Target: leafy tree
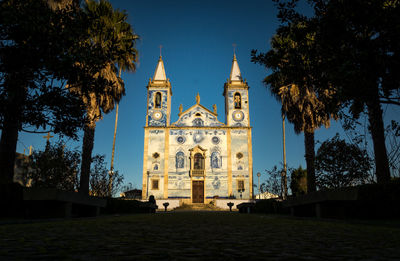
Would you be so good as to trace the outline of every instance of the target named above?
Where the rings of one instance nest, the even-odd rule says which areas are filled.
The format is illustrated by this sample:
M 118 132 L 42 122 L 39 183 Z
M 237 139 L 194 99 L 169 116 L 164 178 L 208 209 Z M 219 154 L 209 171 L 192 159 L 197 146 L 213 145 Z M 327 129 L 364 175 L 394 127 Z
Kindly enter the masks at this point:
M 304 22 L 304 27 L 311 32 L 313 45 L 312 52 L 306 53 L 306 57 L 314 68 L 323 73 L 314 73 L 314 78 L 319 84 L 315 85 L 321 92 L 325 90 L 329 91 L 334 90 L 334 96 L 343 106 L 349 109 L 353 117 L 357 119 L 362 112 L 367 112 L 373 144 L 377 183 L 386 182 L 390 180 L 388 157 L 385 142 L 384 128 L 381 104 L 400 105 L 400 76 L 398 72 L 400 65 L 399 53 L 400 47 L 400 1 L 372 0 L 322 0 L 310 1 L 314 10 L 314 16 L 308 18 L 295 11 L 296 0 L 291 1 L 279 1 L 281 19 L 290 26 L 298 24 L 299 19 Z M 301 66 L 294 65 L 301 70 Z M 321 57 L 313 60 L 312 57 Z
M 81 153 L 76 150 L 68 150 L 62 142 L 59 142 L 53 145 L 48 144 L 45 150 L 34 152 L 29 158 L 24 169 L 27 170 L 25 174 L 28 181 L 32 187 L 50 188 L 54 188 L 66 191 L 75 191 L 79 188 L 80 168 L 80 163 Z M 104 155 L 95 155 L 92 159 L 94 165 L 90 172 L 90 194 L 94 196 L 105 197 L 110 196 L 109 189 L 111 187 L 112 195 L 116 194 L 121 188 L 124 177 L 115 170 L 114 181 L 111 186 L 107 166 Z
M 80 95 L 82 100 L 85 105 L 87 114 L 86 118 L 87 122 L 84 127 L 84 133 L 82 149 L 81 177 L 80 184 L 80 191 L 86 195 L 89 191 L 89 177 L 93 146 L 96 122 L 102 118 L 102 113 L 109 113 L 119 101 L 125 93 L 124 84 L 122 80 L 117 74 L 117 68 L 115 63 L 119 64 L 121 68 L 134 68 L 134 59 L 136 59 L 136 50 L 134 47 L 134 41 L 138 38 L 133 33 L 132 27 L 126 22 L 127 18 L 126 13 L 114 10 L 109 2 L 101 0 L 99 3 L 91 0 L 87 0 L 84 9 L 85 13 L 90 17 L 89 34 L 87 42 L 101 45 L 103 51 L 109 54 L 109 58 L 102 69 L 93 74 L 94 78 L 105 78 L 109 84 L 99 92 L 81 92 L 85 86 L 85 82 L 78 83 L 70 86 L 72 91 Z M 78 66 L 86 67 L 85 63 Z
M 388 159 L 385 143 L 385 138 L 381 104 L 391 104 L 400 105 L 400 97 L 399 93 L 400 83 L 400 77 L 398 73 L 400 66 L 400 42 L 400 3 L 396 1 L 370 0 L 357 0 L 331 1 L 318 1 L 315 5 L 316 21 L 319 25 L 318 35 L 316 39 L 321 45 L 320 51 L 325 58 L 323 65 L 327 78 L 335 87 L 341 100 L 350 106 L 350 110 L 356 119 L 362 111 L 367 111 L 374 150 L 377 182 L 386 182 L 390 180 L 390 175 Z
M 66 149 L 63 143 L 60 142 L 53 145 L 48 145 L 44 151 L 36 151 L 29 157 L 28 166 L 29 171 L 26 174 L 27 179 L 30 180 L 31 187 L 54 188 L 66 191 L 75 191 L 77 188 L 79 171 L 80 153 L 75 150 L 73 151 Z
M 386 127 L 386 131 L 385 131 L 389 149 L 388 152 L 389 164 L 392 170 L 393 176 L 396 177 L 400 177 L 400 125 L 397 121 L 392 120 L 390 124 Z
M 108 82 L 102 77 L 93 78 L 94 73 L 102 69 L 107 58 L 100 45 L 86 42 L 89 23 L 92 19 L 78 9 L 76 1 L 67 1 L 72 4 L 57 3 L 60 5 L 47 5 L 46 1 L 22 0 L 5 0 L 0 3 L 0 127 L 1 131 L 0 152 L 1 183 L 11 183 L 13 179 L 15 152 L 19 131 L 35 132 L 40 128 L 50 128 L 50 131 L 75 138 L 77 130 L 82 127 L 85 121 L 85 111 L 81 100 L 75 93 L 69 92 L 65 85 L 67 80 L 70 85 L 74 85 L 77 81 L 86 83 L 80 93 L 97 92 L 103 89 Z M 84 69 L 80 64 L 85 64 Z
M 317 152 L 316 160 L 317 180 L 317 185 L 320 189 L 329 188 L 337 188 L 356 185 L 363 184 L 368 180 L 369 176 L 368 172 L 371 170 L 371 160 L 365 150 L 361 150 L 356 144 L 349 144 L 344 140 L 341 139 L 337 133 L 333 138 L 323 142 Z
M 321 83 L 320 79 L 323 73 L 320 69 L 319 65 L 321 58 L 315 51 L 315 34 L 312 27 L 308 26 L 309 20 L 307 17 L 298 15 L 291 17 L 291 21 L 287 23 L 285 11 L 290 9 L 282 4 L 279 15 L 282 24 L 278 29 L 271 41 L 271 50 L 266 53 L 257 54 L 257 50 L 253 50 L 251 55 L 253 62 L 261 64 L 273 72 L 264 79 L 265 84 L 278 101 L 282 104 L 282 114 L 293 124 L 296 133 L 304 132 L 305 150 L 305 157 L 307 165 L 308 181 L 308 192 L 315 191 L 315 170 L 314 166 L 315 152 L 314 131 L 323 125 L 328 128 L 330 124 L 330 119 L 337 119 L 338 107 L 338 103 L 335 98 L 333 89 L 322 89 L 318 87 Z
M 300 168 L 294 169 L 291 172 L 291 179 L 290 186 L 292 193 L 292 195 L 297 196 L 302 195 L 307 193 L 307 171 L 300 166 L 298 167 Z
M 90 191 L 91 195 L 95 196 L 104 197 L 109 197 L 116 194 L 121 190 L 124 177 L 117 171 L 114 172 L 113 179 L 113 183 L 109 178 L 109 171 L 106 166 L 105 159 L 105 155 L 96 155 L 92 160 L 94 164 L 93 168 L 91 169 L 90 176 Z M 110 192 L 110 187 L 111 189 L 111 195 Z
M 368 116 L 364 113 L 360 114 L 360 118 L 356 119 L 342 112 L 342 125 L 345 131 L 347 137 L 350 139 L 351 143 L 355 144 L 362 150 L 366 150 L 369 156 L 369 157 L 373 158 L 374 153 L 369 141 L 367 138 L 369 134 L 368 121 Z M 393 119 L 385 128 L 385 135 L 387 150 L 389 165 L 391 169 L 391 177 L 400 177 L 400 126 L 398 122 Z M 371 162 L 372 167 L 375 169 L 374 162 Z
M 260 191 L 261 193 L 268 192 L 277 195 L 282 195 L 282 190 L 281 173 L 284 169 L 278 169 L 276 165 L 270 170 L 265 170 L 268 176 L 268 177 L 265 182 L 260 185 Z

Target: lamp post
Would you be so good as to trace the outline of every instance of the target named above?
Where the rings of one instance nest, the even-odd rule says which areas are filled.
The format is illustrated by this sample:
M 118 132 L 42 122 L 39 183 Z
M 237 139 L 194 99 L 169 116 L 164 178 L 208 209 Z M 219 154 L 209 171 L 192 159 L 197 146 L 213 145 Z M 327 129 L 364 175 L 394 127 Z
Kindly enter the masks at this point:
M 257 173 L 258 180 L 258 184 L 259 196 L 259 200 L 261 195 L 260 186 L 260 176 L 261 176 L 260 172 Z

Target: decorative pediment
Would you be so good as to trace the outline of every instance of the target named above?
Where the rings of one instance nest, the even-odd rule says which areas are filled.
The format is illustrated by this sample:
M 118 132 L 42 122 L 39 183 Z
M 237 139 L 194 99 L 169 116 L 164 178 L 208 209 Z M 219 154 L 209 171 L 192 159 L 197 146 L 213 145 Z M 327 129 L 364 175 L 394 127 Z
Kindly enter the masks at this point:
M 214 107 L 214 113 L 202 105 L 197 103 L 185 111 L 179 113 L 179 118 L 176 122 L 172 124 L 172 126 L 183 127 L 187 127 L 185 126 L 192 127 L 215 127 L 224 126 L 224 124 L 217 119 L 216 107 Z
M 206 154 L 204 153 L 208 150 L 203 148 L 199 145 L 198 145 L 188 150 L 192 153 L 190 154 L 200 153 L 204 155 Z

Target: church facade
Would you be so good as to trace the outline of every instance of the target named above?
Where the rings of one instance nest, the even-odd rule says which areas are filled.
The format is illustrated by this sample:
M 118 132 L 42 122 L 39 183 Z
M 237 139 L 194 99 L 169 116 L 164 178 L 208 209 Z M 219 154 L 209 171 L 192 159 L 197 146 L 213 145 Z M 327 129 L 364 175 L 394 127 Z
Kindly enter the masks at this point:
M 179 105 L 178 121 L 170 123 L 172 90 L 171 84 L 165 73 L 164 62 L 160 56 L 154 75 L 149 81 L 147 87 L 147 110 L 144 140 L 142 199 L 147 199 L 151 194 L 157 199 L 180 199 L 185 203 L 207 203 L 216 198 L 251 199 L 253 194 L 252 173 L 252 143 L 249 110 L 248 84 L 242 78 L 237 59 L 234 54 L 230 76 L 223 88 L 223 95 L 225 99 L 225 123 L 219 122 L 216 105 L 211 110 L 200 104 L 200 95 L 197 94 L 194 105 L 185 110 Z

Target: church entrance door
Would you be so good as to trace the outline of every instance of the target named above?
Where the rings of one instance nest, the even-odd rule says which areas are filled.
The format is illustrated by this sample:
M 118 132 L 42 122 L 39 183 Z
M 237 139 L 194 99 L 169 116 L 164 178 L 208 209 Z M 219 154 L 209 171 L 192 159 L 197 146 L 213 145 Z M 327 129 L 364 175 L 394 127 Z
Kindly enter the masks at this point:
M 192 203 L 204 203 L 204 181 L 192 181 Z

